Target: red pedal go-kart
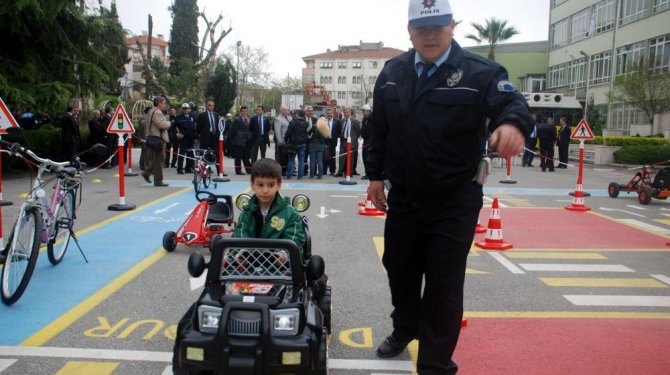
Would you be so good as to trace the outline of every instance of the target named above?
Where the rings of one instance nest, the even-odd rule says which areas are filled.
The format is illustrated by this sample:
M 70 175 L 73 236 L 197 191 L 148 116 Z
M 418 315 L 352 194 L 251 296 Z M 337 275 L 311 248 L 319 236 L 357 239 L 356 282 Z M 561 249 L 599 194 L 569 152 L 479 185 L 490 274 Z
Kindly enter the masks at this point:
M 653 167 L 649 165 L 644 165 L 626 185 L 622 185 L 615 182 L 610 183 L 608 187 L 608 195 L 613 198 L 617 198 L 621 190 L 628 193 L 637 192 L 639 204 L 648 205 L 653 198 L 666 200 L 665 199 L 670 196 L 670 168 L 658 168 L 655 176 L 652 182 Z
M 209 246 L 212 238 L 218 234 L 232 233 L 235 227 L 233 203 L 231 195 L 216 195 L 207 191 L 196 191 L 196 198 L 199 202 L 186 219 L 176 231 L 169 231 L 164 234 L 163 239 L 163 248 L 169 252 L 175 251 L 177 244 L 183 244 L 187 246 Z

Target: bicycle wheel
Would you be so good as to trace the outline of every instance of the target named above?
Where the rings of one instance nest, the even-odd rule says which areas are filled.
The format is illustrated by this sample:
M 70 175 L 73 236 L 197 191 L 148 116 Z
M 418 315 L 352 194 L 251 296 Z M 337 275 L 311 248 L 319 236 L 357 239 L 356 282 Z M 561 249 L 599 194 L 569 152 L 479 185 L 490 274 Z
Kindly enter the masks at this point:
M 3 303 L 10 305 L 17 301 L 21 296 L 25 290 L 33 273 L 39 252 L 39 248 L 41 243 L 39 236 L 41 231 L 41 212 L 36 208 L 27 208 L 20 216 L 10 236 L 6 257 L 2 273 L 1 284 L 1 291 L 0 295 Z
M 212 177 L 211 176 L 211 169 L 208 165 L 205 169 L 205 171 L 204 176 L 202 181 L 204 188 L 208 188 L 210 186 Z
M 54 265 L 59 264 L 63 258 L 68 247 L 71 236 L 70 228 L 74 223 L 74 192 L 70 190 L 65 193 L 63 197 L 64 201 L 57 204 L 54 214 L 54 220 L 51 224 L 50 238 L 47 244 L 47 252 L 49 261 Z
M 200 183 L 201 178 L 200 173 L 200 168 L 199 166 L 194 168 L 194 175 L 193 180 L 194 190 L 197 191 Z

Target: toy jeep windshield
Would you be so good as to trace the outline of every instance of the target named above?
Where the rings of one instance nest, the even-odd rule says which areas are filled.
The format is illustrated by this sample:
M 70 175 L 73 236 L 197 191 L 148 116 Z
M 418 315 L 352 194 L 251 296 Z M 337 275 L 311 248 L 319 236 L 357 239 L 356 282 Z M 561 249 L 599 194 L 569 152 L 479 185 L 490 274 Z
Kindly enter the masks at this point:
M 325 286 L 324 263 L 322 258 L 315 255 L 304 261 L 295 243 L 289 240 L 249 239 L 234 239 L 218 237 L 212 242 L 210 262 L 206 264 L 202 254 L 193 253 L 189 259 L 189 271 L 193 277 L 197 277 L 207 270 L 206 282 L 200 298 L 187 312 L 178 325 L 173 362 L 175 374 L 327 374 L 327 335 L 330 330 L 330 288 Z

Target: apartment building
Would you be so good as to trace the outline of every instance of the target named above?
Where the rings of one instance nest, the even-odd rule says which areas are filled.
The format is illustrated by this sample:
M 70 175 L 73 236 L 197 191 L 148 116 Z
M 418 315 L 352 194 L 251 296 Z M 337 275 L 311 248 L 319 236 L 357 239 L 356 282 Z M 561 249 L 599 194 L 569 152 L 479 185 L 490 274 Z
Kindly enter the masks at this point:
M 135 94 L 133 90 L 139 86 L 142 86 L 141 92 L 144 92 L 144 88 L 145 80 L 142 74 L 144 67 L 142 60 L 142 55 L 147 56 L 148 40 L 148 36 L 147 32 L 143 31 L 142 35 L 130 37 L 126 39 L 126 43 L 128 50 L 128 55 L 130 62 L 125 66 L 126 72 L 125 76 L 121 78 L 121 83 L 124 88 L 124 94 L 131 98 Z M 152 58 L 156 56 L 160 58 L 167 67 L 170 63 L 167 52 L 168 48 L 168 43 L 162 34 L 158 34 L 152 37 L 151 42 Z M 137 45 L 138 41 L 142 46 L 142 52 Z
M 670 121 L 665 120 L 666 116 L 656 116 L 653 126 L 642 112 L 626 103 L 608 103 L 607 95 L 613 88 L 615 77 L 628 74 L 644 63 L 650 64 L 653 73 L 666 73 L 670 71 L 670 0 L 551 0 L 549 35 L 549 55 L 547 75 L 547 92 L 574 93 L 590 113 L 595 110 L 607 117 L 606 134 L 623 135 L 642 133 L 654 134 L 667 132 L 670 127 Z
M 360 41 L 358 45 L 340 46 L 334 51 L 328 50 L 323 53 L 302 57 L 306 66 L 302 70 L 302 79 L 303 85 L 314 83 L 323 86 L 327 92 L 328 98 L 337 100 L 338 106 L 359 106 L 367 103 L 371 104 L 372 94 L 375 82 L 386 61 L 405 52 L 397 49 L 385 47 L 382 42 L 366 43 Z

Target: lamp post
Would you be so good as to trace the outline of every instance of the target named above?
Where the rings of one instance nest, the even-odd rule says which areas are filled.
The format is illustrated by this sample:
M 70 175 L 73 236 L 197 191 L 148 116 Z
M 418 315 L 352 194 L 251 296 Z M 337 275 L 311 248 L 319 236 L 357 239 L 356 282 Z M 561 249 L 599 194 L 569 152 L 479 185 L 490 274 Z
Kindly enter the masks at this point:
M 590 68 L 591 56 L 582 50 L 580 50 L 580 54 L 585 57 L 587 58 L 586 71 L 586 82 L 585 97 L 584 114 L 583 116 L 586 121 L 587 118 L 588 102 L 589 98 L 588 94 L 589 92 L 590 70 Z
M 236 72 L 236 92 L 237 104 L 235 109 L 239 108 L 241 101 L 241 99 L 239 91 L 239 50 L 241 46 L 241 41 L 237 41 L 236 46 L 237 55 Z

